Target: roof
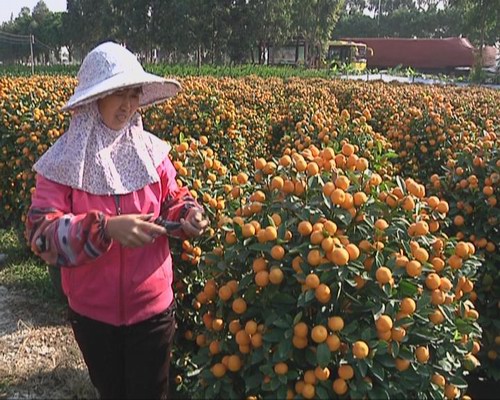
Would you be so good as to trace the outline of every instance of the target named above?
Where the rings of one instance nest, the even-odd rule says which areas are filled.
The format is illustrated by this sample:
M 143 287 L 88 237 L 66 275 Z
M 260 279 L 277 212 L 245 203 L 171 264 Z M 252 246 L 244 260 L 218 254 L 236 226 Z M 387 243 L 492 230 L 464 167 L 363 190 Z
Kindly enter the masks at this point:
M 368 67 L 375 68 L 403 66 L 408 67 L 424 69 L 437 69 L 463 67 L 471 67 L 474 63 L 474 47 L 466 38 L 450 37 L 451 38 L 435 39 L 389 38 L 343 38 L 343 40 L 348 40 L 365 43 L 369 47 L 373 49 L 373 55 L 367 57 L 367 61 Z

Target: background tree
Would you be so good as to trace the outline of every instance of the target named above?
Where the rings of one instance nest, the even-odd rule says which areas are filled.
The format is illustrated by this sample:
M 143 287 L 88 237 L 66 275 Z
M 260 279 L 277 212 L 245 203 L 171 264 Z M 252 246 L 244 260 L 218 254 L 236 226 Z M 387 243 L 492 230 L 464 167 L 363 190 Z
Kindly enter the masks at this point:
M 463 35 L 467 37 L 480 48 L 487 44 L 493 45 L 500 40 L 500 0 L 449 0 L 450 7 L 460 13 L 461 18 L 457 20 Z
M 336 24 L 345 6 L 345 0 L 295 0 L 293 6 L 293 25 L 297 30 L 297 34 L 306 40 L 305 53 L 305 59 L 308 65 L 312 65 L 322 57 L 324 43 L 331 38 Z

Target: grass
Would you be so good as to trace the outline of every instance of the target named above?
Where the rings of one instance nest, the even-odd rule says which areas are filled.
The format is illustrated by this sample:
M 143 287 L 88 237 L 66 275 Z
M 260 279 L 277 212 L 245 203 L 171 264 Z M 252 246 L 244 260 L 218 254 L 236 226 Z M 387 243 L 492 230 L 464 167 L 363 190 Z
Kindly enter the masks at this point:
M 11 229 L 0 229 L 0 254 L 6 254 L 7 258 L 4 264 L 0 266 L 0 284 L 9 288 L 25 290 L 32 296 L 40 300 L 58 303 L 63 302 L 52 284 L 48 271 L 47 265 L 40 259 L 36 257 L 21 239 L 22 235 L 12 227 Z

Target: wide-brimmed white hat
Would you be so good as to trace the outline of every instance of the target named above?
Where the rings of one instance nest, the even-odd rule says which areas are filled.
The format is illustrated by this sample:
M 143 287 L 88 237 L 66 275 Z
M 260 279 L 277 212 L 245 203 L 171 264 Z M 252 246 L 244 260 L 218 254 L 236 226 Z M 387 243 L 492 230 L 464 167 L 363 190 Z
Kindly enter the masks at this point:
M 142 87 L 142 92 L 139 103 L 140 107 L 161 102 L 177 94 L 181 88 L 180 83 L 173 79 L 166 79 L 156 75 L 145 72 L 135 55 L 121 45 L 111 42 L 105 42 L 89 52 L 83 61 L 77 76 L 78 84 L 73 94 L 62 110 L 74 109 L 82 105 L 90 103 L 115 91 L 133 87 Z

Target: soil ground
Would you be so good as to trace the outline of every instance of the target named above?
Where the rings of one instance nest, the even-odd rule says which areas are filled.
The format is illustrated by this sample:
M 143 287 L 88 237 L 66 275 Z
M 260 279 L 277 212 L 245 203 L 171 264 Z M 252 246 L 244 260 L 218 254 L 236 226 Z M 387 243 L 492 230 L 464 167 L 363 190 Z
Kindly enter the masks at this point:
M 56 306 L 52 303 L 40 304 L 39 300 L 32 299 L 29 293 L 19 289 L 10 289 L 0 285 L 0 399 L 70 399 L 97 398 L 96 393 L 89 379 L 86 368 L 66 317 L 64 304 Z

